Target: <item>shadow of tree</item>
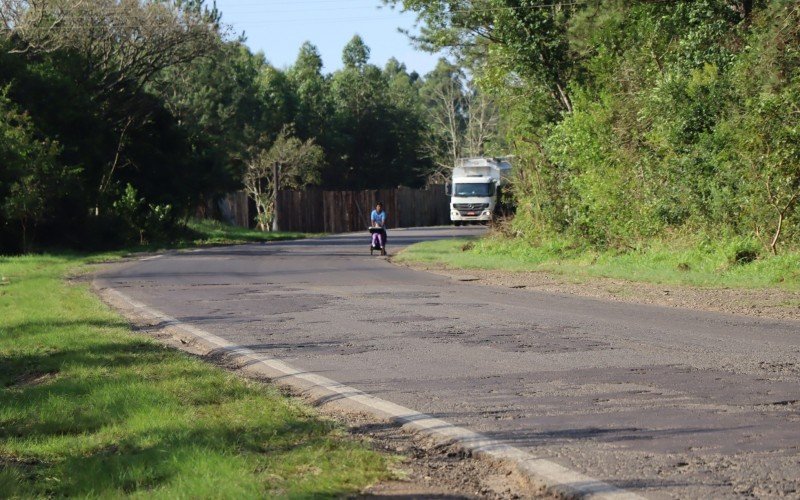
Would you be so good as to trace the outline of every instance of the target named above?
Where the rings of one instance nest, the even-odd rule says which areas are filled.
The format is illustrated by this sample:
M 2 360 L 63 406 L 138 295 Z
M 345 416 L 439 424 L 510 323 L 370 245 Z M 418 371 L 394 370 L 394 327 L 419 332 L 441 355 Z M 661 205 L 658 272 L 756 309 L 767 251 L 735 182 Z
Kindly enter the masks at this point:
M 380 460 L 357 443 L 344 440 L 337 424 L 316 418 L 302 407 L 289 402 L 274 389 L 253 385 L 146 339 L 101 330 L 125 325 L 122 321 L 88 319 L 84 321 L 34 322 L 11 324 L 7 330 L 25 338 L 25 347 L 0 346 L 0 446 L 0 498 L 12 493 L 22 496 L 116 496 L 174 487 L 190 496 L 214 496 L 216 485 L 242 485 L 229 496 L 270 496 L 270 491 L 317 490 L 324 496 L 341 496 L 354 490 L 345 470 L 359 468 L 375 471 Z

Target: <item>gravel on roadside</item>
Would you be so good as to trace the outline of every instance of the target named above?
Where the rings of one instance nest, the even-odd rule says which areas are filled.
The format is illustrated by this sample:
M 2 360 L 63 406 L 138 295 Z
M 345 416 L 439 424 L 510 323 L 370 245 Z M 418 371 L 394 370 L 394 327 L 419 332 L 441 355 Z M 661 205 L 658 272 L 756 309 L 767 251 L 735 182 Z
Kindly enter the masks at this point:
M 470 269 L 466 270 L 452 269 L 442 265 L 409 263 L 405 262 L 400 265 L 449 277 L 459 281 L 468 281 L 486 285 L 522 289 L 558 294 L 568 294 L 605 300 L 718 312 L 772 319 L 800 321 L 800 292 L 777 289 L 755 289 L 703 288 L 675 285 L 645 283 L 598 277 L 573 277 L 537 271 L 527 272 Z

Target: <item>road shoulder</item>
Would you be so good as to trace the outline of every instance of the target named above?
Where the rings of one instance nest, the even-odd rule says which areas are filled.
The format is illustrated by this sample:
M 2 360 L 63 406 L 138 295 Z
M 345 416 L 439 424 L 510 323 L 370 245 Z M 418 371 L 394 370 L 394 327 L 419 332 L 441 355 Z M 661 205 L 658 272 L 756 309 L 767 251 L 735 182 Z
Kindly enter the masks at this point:
M 397 265 L 420 271 L 429 272 L 459 281 L 491 286 L 557 294 L 565 294 L 610 301 L 717 312 L 761 318 L 800 321 L 800 293 L 781 289 L 738 289 L 732 288 L 714 289 L 665 284 L 654 284 L 599 277 L 574 277 L 538 271 L 518 271 L 471 269 L 457 269 L 440 264 L 392 261 Z
M 167 346 L 181 350 L 245 378 L 275 385 L 285 393 L 310 403 L 323 415 L 342 423 L 355 438 L 371 444 L 375 450 L 402 457 L 394 470 L 397 479 L 381 482 L 366 489 L 355 498 L 479 498 L 491 499 L 512 498 L 552 498 L 546 490 L 549 485 L 532 483 L 528 476 L 506 461 L 493 459 L 484 455 L 477 455 L 457 442 L 438 439 L 412 428 L 408 428 L 388 417 L 384 418 L 330 396 L 322 396 L 313 382 L 307 386 L 295 384 L 292 376 L 278 376 L 237 350 L 221 348 L 203 337 L 213 336 L 175 321 L 157 317 L 99 281 L 93 281 L 93 289 L 101 300 L 128 320 L 138 333 L 144 334 Z

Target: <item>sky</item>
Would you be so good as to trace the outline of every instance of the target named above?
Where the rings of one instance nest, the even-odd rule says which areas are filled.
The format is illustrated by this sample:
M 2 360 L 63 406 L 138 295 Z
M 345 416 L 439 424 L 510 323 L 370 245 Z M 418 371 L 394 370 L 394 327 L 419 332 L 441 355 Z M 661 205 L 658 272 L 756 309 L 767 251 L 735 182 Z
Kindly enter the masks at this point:
M 341 68 L 341 56 L 343 47 L 355 34 L 359 34 L 371 49 L 371 63 L 382 67 L 390 57 L 394 57 L 407 66 L 408 70 L 424 74 L 432 70 L 440 56 L 419 51 L 414 48 L 406 35 L 398 32 L 398 28 L 414 30 L 416 16 L 412 13 L 404 13 L 386 6 L 379 0 L 217 0 L 217 6 L 222 13 L 222 22 L 231 26 L 237 34 L 245 33 L 247 44 L 253 52 L 263 51 L 270 63 L 279 68 L 289 67 L 295 60 L 299 49 L 304 41 L 309 41 L 318 47 L 323 60 L 325 73 Z

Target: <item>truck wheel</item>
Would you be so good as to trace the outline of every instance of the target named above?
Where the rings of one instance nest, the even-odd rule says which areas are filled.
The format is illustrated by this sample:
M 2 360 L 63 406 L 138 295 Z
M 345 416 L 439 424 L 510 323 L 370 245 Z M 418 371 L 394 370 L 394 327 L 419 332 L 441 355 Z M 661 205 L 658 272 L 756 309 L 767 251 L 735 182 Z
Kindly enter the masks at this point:
M 456 227 L 462 226 L 461 225 L 461 221 L 453 221 L 453 225 Z

